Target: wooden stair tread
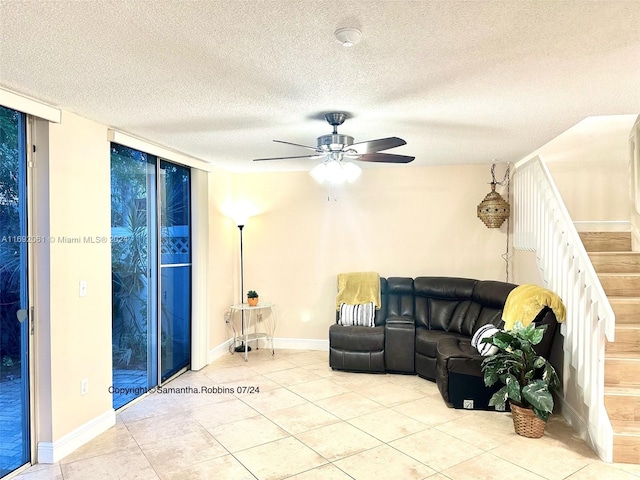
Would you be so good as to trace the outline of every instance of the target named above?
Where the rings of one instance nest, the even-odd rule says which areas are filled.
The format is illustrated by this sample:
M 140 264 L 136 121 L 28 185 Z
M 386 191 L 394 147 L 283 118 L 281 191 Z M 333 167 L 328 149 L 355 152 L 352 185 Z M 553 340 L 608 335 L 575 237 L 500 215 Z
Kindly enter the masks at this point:
M 618 278 L 625 277 L 629 277 L 634 279 L 640 277 L 640 272 L 602 272 L 598 274 L 598 276 L 603 277 Z
M 635 256 L 640 257 L 640 251 L 635 251 L 629 250 L 631 251 L 592 251 L 588 252 L 589 256 L 605 256 L 616 257 L 628 255 L 629 256 Z
M 611 423 L 613 430 L 614 435 L 627 435 L 640 436 L 640 422 L 629 421 L 617 420 L 612 420 Z
M 613 304 L 614 303 L 618 304 L 623 303 L 623 304 L 632 303 L 636 303 L 640 304 L 640 297 L 636 296 L 608 296 L 609 301 Z
M 630 232 L 578 232 L 585 248 L 588 252 L 597 251 L 631 251 L 631 236 Z
M 640 297 L 636 296 L 607 296 L 616 317 L 616 325 L 640 323 Z
M 611 353 L 605 353 L 605 362 L 608 360 L 612 360 L 621 361 L 621 360 L 633 362 L 640 362 L 640 352 L 618 353 L 615 352 Z
M 626 385 L 605 385 L 604 389 L 605 395 L 618 396 L 625 396 L 640 397 L 640 386 Z
M 618 330 L 622 331 L 627 330 L 640 330 L 640 323 L 626 323 L 624 324 L 616 325 L 615 329 Z

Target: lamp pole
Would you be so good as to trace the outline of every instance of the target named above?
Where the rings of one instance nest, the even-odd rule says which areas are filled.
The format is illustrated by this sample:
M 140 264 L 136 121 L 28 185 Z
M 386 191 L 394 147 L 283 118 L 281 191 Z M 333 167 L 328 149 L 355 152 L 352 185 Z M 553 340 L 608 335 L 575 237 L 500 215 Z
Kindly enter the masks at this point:
M 243 257 L 243 232 L 244 224 L 239 224 L 238 226 L 240 234 L 240 278 L 241 282 L 240 303 L 241 305 L 243 303 L 244 293 L 244 280 Z M 244 338 L 245 322 L 245 314 L 244 309 L 241 310 L 242 331 L 242 335 Z M 244 340 L 241 344 L 235 347 L 235 352 L 244 352 L 245 350 Z M 246 345 L 246 351 L 251 351 L 251 347 L 248 345 Z

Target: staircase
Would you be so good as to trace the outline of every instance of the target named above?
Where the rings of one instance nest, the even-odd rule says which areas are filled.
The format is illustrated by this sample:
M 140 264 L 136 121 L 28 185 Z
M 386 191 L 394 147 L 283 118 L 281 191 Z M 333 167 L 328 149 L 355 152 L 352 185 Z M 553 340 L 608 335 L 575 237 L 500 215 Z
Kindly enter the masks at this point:
M 605 353 L 605 395 L 604 402 L 613 430 L 613 462 L 640 464 L 640 252 L 631 252 L 631 234 L 624 232 L 582 232 L 580 236 L 586 249 L 616 316 L 615 342 L 607 343 Z

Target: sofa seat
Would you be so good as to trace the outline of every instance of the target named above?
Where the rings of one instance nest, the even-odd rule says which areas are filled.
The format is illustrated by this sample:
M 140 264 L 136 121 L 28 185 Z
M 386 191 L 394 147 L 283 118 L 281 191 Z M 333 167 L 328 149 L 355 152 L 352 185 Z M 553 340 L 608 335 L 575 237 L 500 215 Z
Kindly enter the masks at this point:
M 385 327 L 340 326 L 336 324 L 331 326 L 329 330 L 330 348 L 330 366 L 334 369 L 367 372 L 385 372 L 384 352 L 385 346 Z
M 442 338 L 437 345 L 436 363 L 437 367 L 435 378 L 439 390 L 443 398 L 448 405 L 457 408 L 489 410 L 494 408 L 488 405 L 491 396 L 498 390 L 499 386 L 489 388 L 485 386 L 481 365 L 484 358 L 478 352 L 476 348 L 472 346 L 469 339 L 451 338 Z
M 416 328 L 415 347 L 415 351 L 420 354 L 435 358 L 437 354 L 437 346 L 440 341 L 444 339 L 457 338 L 455 339 L 469 338 L 460 334 L 437 330 L 429 330 L 422 328 Z
M 428 330 L 424 328 L 416 328 L 415 345 L 415 367 L 417 375 L 430 380 L 435 380 L 436 376 L 436 365 L 437 347 L 440 341 L 451 338 L 457 339 L 460 338 L 465 338 L 463 335 L 439 330 Z

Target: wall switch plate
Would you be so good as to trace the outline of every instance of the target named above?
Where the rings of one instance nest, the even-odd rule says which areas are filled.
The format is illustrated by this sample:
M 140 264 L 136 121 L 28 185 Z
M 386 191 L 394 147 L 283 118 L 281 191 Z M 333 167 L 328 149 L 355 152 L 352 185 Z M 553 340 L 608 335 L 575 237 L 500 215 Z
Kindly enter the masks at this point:
M 88 380 L 87 378 L 83 378 L 81 381 L 81 395 L 86 395 L 88 392 Z
M 463 408 L 466 409 L 473 409 L 474 407 L 474 400 L 469 399 L 465 399 L 464 401 L 463 399 Z
M 79 296 L 82 297 L 86 296 L 87 292 L 87 283 L 85 280 L 81 280 L 79 283 Z

